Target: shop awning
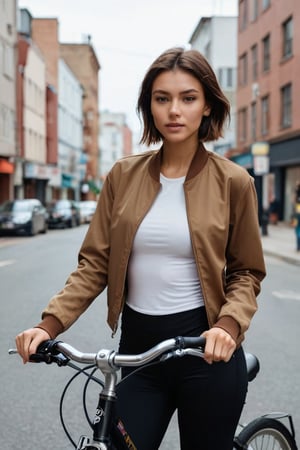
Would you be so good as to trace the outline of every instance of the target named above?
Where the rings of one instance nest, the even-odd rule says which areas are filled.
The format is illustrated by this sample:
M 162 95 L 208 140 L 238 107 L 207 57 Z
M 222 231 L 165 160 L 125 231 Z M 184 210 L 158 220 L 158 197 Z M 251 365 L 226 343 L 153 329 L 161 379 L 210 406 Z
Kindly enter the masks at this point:
M 243 154 L 232 156 L 230 159 L 239 165 L 247 169 L 253 168 L 253 158 L 251 153 L 245 153 L 247 154 Z
M 14 164 L 5 159 L 0 159 L 0 173 L 13 174 L 14 172 Z
M 68 188 L 72 188 L 72 184 L 73 176 L 69 174 L 63 173 L 62 174 L 62 187 Z

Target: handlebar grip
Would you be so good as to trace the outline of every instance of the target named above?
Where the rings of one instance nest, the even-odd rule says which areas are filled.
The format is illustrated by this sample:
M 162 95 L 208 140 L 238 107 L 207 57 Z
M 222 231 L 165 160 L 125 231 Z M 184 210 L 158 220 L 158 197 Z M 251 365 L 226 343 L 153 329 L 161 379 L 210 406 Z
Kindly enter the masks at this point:
M 44 341 L 37 347 L 37 352 L 35 353 L 49 353 L 54 354 L 58 353 L 58 352 L 55 347 L 56 345 L 59 341 L 53 340 L 54 339 L 51 339 Z
M 181 347 L 184 348 L 193 348 L 202 347 L 204 350 L 206 342 L 206 341 L 205 337 L 201 336 L 193 337 L 183 337 L 179 336 L 181 337 L 177 337 L 178 342 Z
M 57 350 L 56 346 L 59 341 L 53 340 L 46 340 L 39 345 L 35 354 L 30 355 L 29 360 L 36 363 L 45 362 L 46 364 L 50 364 L 54 362 L 60 366 L 68 364 L 69 359 L 64 355 Z

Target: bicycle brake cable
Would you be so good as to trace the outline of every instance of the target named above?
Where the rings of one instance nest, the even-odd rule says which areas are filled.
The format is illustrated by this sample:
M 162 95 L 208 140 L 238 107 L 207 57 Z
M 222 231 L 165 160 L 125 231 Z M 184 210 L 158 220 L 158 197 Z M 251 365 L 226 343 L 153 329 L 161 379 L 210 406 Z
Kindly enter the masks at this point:
M 63 429 L 67 437 L 75 449 L 77 447 L 70 434 L 65 423 L 63 415 L 63 407 L 65 396 L 71 384 L 78 376 L 83 374 L 88 377 L 90 381 L 92 380 L 103 386 L 103 382 L 97 378 L 93 377 L 94 376 L 90 377 L 91 374 L 86 373 L 86 371 L 91 369 L 95 367 L 95 364 L 91 365 L 81 368 L 69 362 L 68 365 L 77 371 L 74 375 L 70 378 L 65 386 L 61 395 L 59 407 L 60 419 Z

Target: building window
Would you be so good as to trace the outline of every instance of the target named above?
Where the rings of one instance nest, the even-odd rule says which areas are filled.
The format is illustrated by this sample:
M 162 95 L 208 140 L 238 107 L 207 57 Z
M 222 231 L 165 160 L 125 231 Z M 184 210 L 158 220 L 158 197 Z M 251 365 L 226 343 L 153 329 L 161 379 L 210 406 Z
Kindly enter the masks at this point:
M 269 130 L 270 111 L 269 104 L 269 96 L 266 96 L 262 98 L 261 103 L 261 134 L 264 136 L 268 134 Z
M 256 131 L 257 113 L 257 107 L 256 102 L 255 102 L 251 104 L 251 137 L 254 142 L 256 139 Z
M 13 47 L 7 44 L 4 44 L 4 48 L 3 49 L 4 53 L 3 58 L 3 73 L 7 76 L 11 78 L 13 78 L 14 74 L 14 51 Z
M 4 73 L 3 72 L 3 68 L 4 54 L 4 45 L 1 40 L 0 38 L 0 74 Z
M 265 72 L 269 70 L 270 70 L 270 34 L 269 34 L 262 40 L 263 48 L 263 71 Z
M 239 141 L 241 142 L 245 142 L 247 138 L 247 108 L 244 108 L 240 110 L 238 116 L 238 123 L 239 137 Z
M 248 20 L 248 0 L 240 0 L 239 7 L 239 27 L 240 31 L 242 31 L 246 29 Z
M 271 0 L 262 0 L 262 9 L 265 10 L 270 6 L 271 2 Z
M 282 54 L 283 58 L 286 58 L 291 56 L 293 51 L 293 18 L 291 17 L 283 23 L 282 28 L 283 43 Z
M 254 23 L 255 19 L 256 21 L 258 17 L 258 0 L 252 0 L 251 9 L 251 19 Z
M 291 126 L 292 124 L 292 84 L 290 83 L 281 88 L 281 124 L 282 128 L 286 128 Z
M 220 85 L 223 89 L 230 88 L 234 87 L 234 69 L 230 67 L 222 67 L 218 69 L 218 80 Z
M 4 105 L 0 103 L 0 138 L 11 144 L 12 143 L 14 143 L 15 119 L 15 113 Z
M 248 71 L 248 62 L 247 53 L 244 53 L 239 59 L 239 85 L 243 86 L 247 84 L 248 79 L 247 75 Z
M 258 75 L 258 48 L 257 44 L 256 44 L 251 47 L 252 63 L 252 79 L 255 80 L 257 79 Z

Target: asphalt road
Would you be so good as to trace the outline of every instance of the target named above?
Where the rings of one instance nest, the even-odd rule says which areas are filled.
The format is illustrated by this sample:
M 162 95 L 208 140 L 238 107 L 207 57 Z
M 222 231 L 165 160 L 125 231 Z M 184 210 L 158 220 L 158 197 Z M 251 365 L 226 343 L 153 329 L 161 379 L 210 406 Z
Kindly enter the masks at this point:
M 67 230 L 51 230 L 45 235 L 39 235 L 32 238 L 0 238 L 0 263 L 1 313 L 0 317 L 1 369 L 0 447 L 15 450 L 28 450 L 34 448 L 41 450 L 60 450 L 73 448 L 68 442 L 60 424 L 58 410 L 61 391 L 72 374 L 71 369 L 35 364 L 23 366 L 18 356 L 8 356 L 7 350 L 14 346 L 14 337 L 18 332 L 35 324 L 39 321 L 41 311 L 53 294 L 63 286 L 67 276 L 76 265 L 77 251 L 88 226 Z M 263 285 L 262 293 L 259 298 L 259 310 L 248 333 L 244 348 L 257 354 L 261 362 L 261 370 L 256 380 L 249 385 L 249 393 L 241 421 L 246 422 L 259 415 L 272 411 L 286 411 L 293 415 L 296 431 L 300 435 L 300 387 L 299 382 L 300 362 L 299 353 L 300 331 L 299 323 L 300 311 L 299 276 L 300 268 L 272 258 L 267 258 L 268 276 Z M 82 317 L 61 338 L 84 351 L 95 351 L 100 347 L 117 348 L 119 338 L 112 339 L 106 323 L 105 293 L 101 295 Z M 77 441 L 79 431 L 86 432 L 81 404 L 82 380 L 77 379 L 66 398 L 64 413 L 68 427 Z M 173 419 L 160 450 L 174 450 L 179 449 L 176 421 Z M 96 392 L 93 386 L 87 396 L 94 399 Z

